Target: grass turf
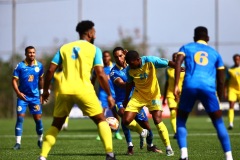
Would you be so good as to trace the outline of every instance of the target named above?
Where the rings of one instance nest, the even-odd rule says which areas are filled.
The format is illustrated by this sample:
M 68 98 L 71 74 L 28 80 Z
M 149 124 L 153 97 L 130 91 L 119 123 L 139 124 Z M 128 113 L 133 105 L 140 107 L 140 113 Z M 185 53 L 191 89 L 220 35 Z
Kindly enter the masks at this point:
M 94 123 L 89 119 L 69 119 L 69 126 L 67 131 L 62 131 L 58 136 L 56 143 L 50 152 L 48 160 L 96 160 L 105 159 L 105 155 L 102 143 L 96 140 L 97 133 L 97 129 Z M 207 117 L 196 117 L 190 116 L 187 123 L 188 133 L 188 144 L 189 158 L 192 160 L 217 160 L 224 159 L 224 154 L 222 150 L 215 131 L 210 121 Z M 21 149 L 16 151 L 12 149 L 15 143 L 14 131 L 15 119 L 0 119 L 0 160 L 36 160 L 41 150 L 37 146 L 37 137 L 35 131 L 35 124 L 32 118 L 25 118 L 24 123 L 24 129 L 22 139 Z M 125 140 L 117 140 L 113 138 L 114 151 L 118 160 L 152 160 L 156 159 L 171 160 L 179 159 L 180 153 L 178 148 L 177 141 L 173 139 L 173 133 L 169 119 L 164 119 L 164 123 L 167 125 L 169 132 L 171 144 L 175 154 L 173 157 L 167 157 L 165 153 L 165 147 L 161 141 L 151 119 L 150 118 L 150 123 L 153 130 L 154 136 L 153 142 L 164 151 L 163 154 L 148 152 L 146 147 L 142 150 L 139 149 L 139 138 L 137 133 L 132 133 L 134 148 L 134 156 L 128 156 L 126 154 L 127 148 Z M 235 128 L 229 132 L 232 148 L 233 155 L 234 159 L 240 159 L 240 152 L 239 148 L 240 144 L 239 138 L 240 136 L 239 129 L 240 131 L 239 119 L 237 116 L 235 119 Z M 45 132 L 51 124 L 52 118 L 43 117 L 44 128 Z M 226 117 L 225 119 L 225 124 L 227 125 Z M 122 130 L 121 133 L 123 135 Z

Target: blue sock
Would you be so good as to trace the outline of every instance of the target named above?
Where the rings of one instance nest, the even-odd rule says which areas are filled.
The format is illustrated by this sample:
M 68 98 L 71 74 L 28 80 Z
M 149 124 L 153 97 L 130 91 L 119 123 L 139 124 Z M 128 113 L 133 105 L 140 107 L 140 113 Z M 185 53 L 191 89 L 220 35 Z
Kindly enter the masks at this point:
M 153 140 L 153 135 L 152 130 L 147 130 L 149 131 L 149 135 L 146 137 L 146 141 L 148 145 L 151 145 Z
M 35 120 L 36 126 L 36 131 L 38 135 L 42 135 L 43 133 L 43 126 L 42 121 L 40 118 L 39 120 Z
M 20 116 L 19 117 L 18 115 L 17 120 L 15 127 L 15 136 L 22 136 L 23 129 L 23 125 L 24 117 Z
M 127 143 L 132 142 L 131 134 L 129 129 L 122 123 L 122 122 L 121 120 L 121 124 L 123 132 L 125 136 L 126 141 Z
M 215 120 L 214 119 L 213 124 L 217 132 L 219 140 L 220 140 L 222 147 L 225 153 L 226 152 L 231 151 L 231 148 L 229 136 L 223 121 L 222 118 L 220 118 Z
M 184 147 L 188 148 L 187 147 L 187 134 L 186 123 L 187 119 L 183 118 L 177 117 L 177 139 L 178 145 L 180 149 Z

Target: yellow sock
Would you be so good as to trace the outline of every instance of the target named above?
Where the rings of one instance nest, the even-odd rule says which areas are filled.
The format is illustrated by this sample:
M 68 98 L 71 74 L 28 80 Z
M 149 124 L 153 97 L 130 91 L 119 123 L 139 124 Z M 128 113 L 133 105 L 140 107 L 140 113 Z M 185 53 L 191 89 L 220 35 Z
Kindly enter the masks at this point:
M 131 130 L 136 132 L 140 134 L 142 133 L 143 129 L 134 119 L 127 127 Z
M 98 128 L 99 134 L 103 143 L 106 153 L 110 153 L 113 152 L 112 136 L 112 133 L 110 128 L 107 122 L 105 121 L 103 121 L 98 124 Z
M 234 118 L 234 109 L 232 108 L 230 108 L 228 112 L 228 117 L 230 125 L 231 124 L 233 124 Z
M 176 110 L 172 109 L 174 110 L 171 110 L 171 112 L 170 119 L 171 123 L 174 133 L 176 133 Z
M 40 155 L 44 157 L 47 157 L 49 152 L 54 144 L 55 144 L 56 138 L 59 132 L 59 131 L 56 127 L 52 126 L 51 126 L 46 133 L 43 140 L 42 150 Z
M 160 137 L 162 140 L 162 141 L 166 147 L 170 145 L 170 143 L 168 131 L 164 123 L 162 122 L 160 122 L 160 123 L 156 125 L 156 127 L 158 131 L 158 133 Z
M 65 123 L 68 124 L 69 119 L 68 115 L 65 120 Z

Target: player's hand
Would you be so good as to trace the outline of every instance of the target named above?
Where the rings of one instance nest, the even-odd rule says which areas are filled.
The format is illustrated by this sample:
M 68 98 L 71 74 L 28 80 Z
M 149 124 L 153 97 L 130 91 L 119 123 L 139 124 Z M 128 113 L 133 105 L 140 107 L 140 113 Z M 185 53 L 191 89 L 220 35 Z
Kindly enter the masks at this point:
M 26 95 L 21 92 L 19 92 L 18 94 L 17 92 L 17 97 L 21 99 L 21 100 L 25 100 L 26 102 L 27 98 L 26 100 Z
M 107 98 L 109 107 L 111 109 L 114 107 L 115 103 L 115 101 L 113 97 L 112 96 L 108 96 L 108 100 Z
M 178 102 L 179 102 L 180 96 L 180 91 L 178 87 L 179 86 L 175 86 L 174 91 L 175 101 Z
M 164 98 L 162 102 L 162 105 L 165 106 L 166 104 L 166 99 Z
M 44 102 L 41 94 L 40 96 L 40 100 L 41 104 L 44 104 Z
M 50 94 L 48 90 L 44 89 L 42 96 L 42 105 L 43 103 L 48 101 L 48 98 Z
M 128 51 L 127 48 L 126 50 L 125 48 L 123 52 L 124 54 L 125 56 Z

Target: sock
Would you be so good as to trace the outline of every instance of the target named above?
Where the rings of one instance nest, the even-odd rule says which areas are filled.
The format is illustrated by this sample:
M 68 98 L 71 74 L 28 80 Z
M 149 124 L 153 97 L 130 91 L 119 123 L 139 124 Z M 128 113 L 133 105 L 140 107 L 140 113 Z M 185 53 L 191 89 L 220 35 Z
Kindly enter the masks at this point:
M 228 117 L 230 126 L 232 126 L 233 128 L 234 114 L 234 109 L 232 108 L 230 108 L 228 112 Z
M 225 152 L 225 154 L 226 160 L 233 160 L 232 153 L 231 151 L 227 151 L 229 152 Z
M 133 143 L 132 142 L 128 142 L 128 146 L 133 146 Z
M 111 157 L 115 157 L 114 156 L 113 152 L 108 152 L 110 153 L 106 153 Z
M 134 119 L 127 127 L 131 130 L 136 132 L 140 134 L 142 133 L 143 129 Z
M 64 122 L 66 128 L 68 125 L 69 119 L 68 115 L 65 120 L 65 124 Z
M 43 134 L 39 135 L 38 136 L 38 140 L 41 141 L 43 140 Z
M 57 135 L 58 135 L 59 131 L 56 127 L 52 126 L 51 126 L 46 133 L 44 137 L 42 148 L 42 150 L 40 155 L 46 158 L 47 158 L 49 152 L 54 144 L 55 144 Z
M 170 119 L 171 123 L 174 133 L 176 133 L 176 110 L 174 109 L 171 110 Z
M 181 148 L 181 158 L 184 159 L 188 157 L 188 151 L 186 147 L 182 147 L 184 148 Z
M 213 123 L 214 126 L 217 131 L 218 137 L 219 141 L 220 140 L 222 147 L 225 153 L 226 152 L 231 151 L 230 139 L 229 138 L 228 133 L 225 126 L 223 121 L 222 118 L 221 118 L 214 120 Z
M 113 151 L 112 137 L 112 133 L 110 128 L 107 122 L 105 121 L 100 121 L 102 122 L 98 123 L 98 128 L 99 134 L 104 146 L 106 153 L 112 153 Z
M 131 133 L 130 134 L 130 129 L 127 128 L 122 122 L 121 120 L 122 129 L 127 143 L 132 142 Z
M 187 134 L 186 123 L 187 119 L 183 118 L 177 117 L 177 127 L 178 125 L 177 130 L 177 141 L 180 149 L 181 148 L 187 148 Z
M 39 120 L 35 120 L 36 127 L 36 131 L 38 135 L 42 135 L 43 133 L 43 126 L 42 121 L 40 118 Z
M 158 133 L 160 137 L 162 140 L 162 141 L 166 147 L 170 145 L 170 143 L 168 131 L 164 123 L 162 122 L 160 122 L 160 123 L 156 125 L 156 127 L 158 131 Z
M 15 124 L 15 129 L 16 143 L 22 144 L 21 143 L 21 138 L 23 130 L 23 124 L 24 118 L 25 117 L 19 116 L 17 118 L 16 126 Z
M 153 139 L 153 135 L 152 130 L 148 130 L 149 133 L 147 137 L 146 136 L 146 141 L 149 146 L 150 146 L 154 145 L 152 143 Z

